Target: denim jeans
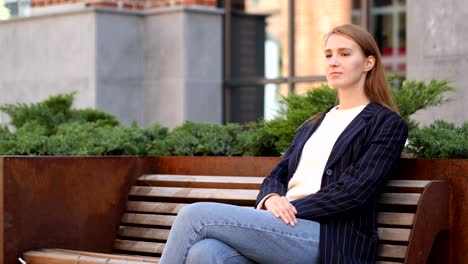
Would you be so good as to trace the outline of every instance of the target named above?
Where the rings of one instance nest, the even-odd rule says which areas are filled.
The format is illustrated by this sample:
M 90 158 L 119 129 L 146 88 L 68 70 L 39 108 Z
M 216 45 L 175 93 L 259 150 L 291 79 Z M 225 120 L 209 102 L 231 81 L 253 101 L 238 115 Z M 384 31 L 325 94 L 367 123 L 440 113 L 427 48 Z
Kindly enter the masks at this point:
M 182 264 L 186 263 L 193 264 L 228 264 L 279 263 L 284 264 L 305 263 L 310 264 L 319 262 L 319 223 L 298 218 L 298 223 L 293 227 L 287 225 L 267 211 L 230 205 L 214 203 L 196 203 L 185 207 L 180 211 L 170 232 L 168 240 L 159 264 Z

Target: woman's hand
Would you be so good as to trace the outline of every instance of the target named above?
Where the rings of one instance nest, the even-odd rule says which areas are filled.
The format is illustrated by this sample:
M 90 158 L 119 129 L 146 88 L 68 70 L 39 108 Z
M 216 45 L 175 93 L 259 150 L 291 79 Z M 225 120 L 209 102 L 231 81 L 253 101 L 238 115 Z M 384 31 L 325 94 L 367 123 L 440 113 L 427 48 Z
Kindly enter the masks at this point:
M 273 195 L 267 199 L 264 203 L 264 208 L 271 213 L 276 217 L 281 219 L 284 223 L 293 226 L 298 223 L 296 217 L 297 212 L 296 208 L 288 201 L 286 197 L 277 195 Z

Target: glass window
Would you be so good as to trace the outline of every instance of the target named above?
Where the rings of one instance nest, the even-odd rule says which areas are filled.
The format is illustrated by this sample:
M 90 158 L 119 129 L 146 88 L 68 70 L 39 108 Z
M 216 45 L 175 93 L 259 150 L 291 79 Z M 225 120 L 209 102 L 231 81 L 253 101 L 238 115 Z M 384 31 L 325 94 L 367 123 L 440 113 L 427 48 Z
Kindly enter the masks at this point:
M 392 0 L 374 0 L 374 3 L 373 3 L 375 7 L 389 6 L 392 5 Z
M 375 0 L 370 3 L 371 9 L 369 14 L 370 18 L 370 22 L 369 29 L 376 40 L 383 57 L 384 68 L 387 73 L 396 74 L 401 79 L 405 77 L 406 63 L 406 0 Z M 361 23 L 360 19 L 362 10 L 361 9 L 361 1 L 352 0 L 352 23 L 360 25 Z
M 393 35 L 393 18 L 392 14 L 386 14 L 384 15 L 376 15 L 373 20 L 374 22 L 373 29 L 374 27 L 374 37 L 376 40 L 381 52 L 383 56 L 391 56 L 393 52 L 393 40 L 394 42 Z
M 399 14 L 399 26 L 398 30 L 399 39 L 398 37 L 399 54 L 401 55 L 405 55 L 406 53 L 406 13 L 403 13 L 403 12 Z
M 10 15 L 13 16 L 18 16 L 18 5 L 17 1 L 6 1 L 5 6 L 6 8 L 10 10 Z
M 352 8 L 356 8 L 360 9 L 361 7 L 361 0 L 353 0 L 352 3 Z
M 334 26 L 350 22 L 350 16 L 353 21 L 361 21 L 360 7 L 363 0 L 344 1 L 340 0 L 315 1 L 262 0 L 241 0 L 245 4 L 241 12 L 233 12 L 231 21 L 230 52 L 225 63 L 229 64 L 230 76 L 226 82 L 225 97 L 225 122 L 243 122 L 252 121 L 261 115 L 268 119 L 274 117 L 278 109 L 280 98 L 292 92 L 302 94 L 318 85 L 320 80 L 324 80 L 323 71 L 323 36 Z M 290 32 L 290 24 L 293 19 L 294 32 Z M 223 7 L 224 0 L 218 0 L 218 6 Z M 248 75 L 244 74 L 247 69 L 251 69 Z M 290 4 L 294 4 L 294 9 L 290 10 Z M 352 3 L 356 8 L 350 10 Z M 238 0 L 231 0 L 233 4 Z M 257 21 L 254 26 L 253 20 Z

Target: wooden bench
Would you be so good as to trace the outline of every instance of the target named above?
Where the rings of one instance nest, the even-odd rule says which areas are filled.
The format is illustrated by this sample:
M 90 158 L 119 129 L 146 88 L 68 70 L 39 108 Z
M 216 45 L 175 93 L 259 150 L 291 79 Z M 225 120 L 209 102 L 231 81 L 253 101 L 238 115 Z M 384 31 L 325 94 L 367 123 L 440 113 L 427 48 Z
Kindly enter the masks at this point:
M 114 254 L 107 254 L 59 249 L 47 249 L 23 253 L 24 258 L 28 264 L 59 263 L 67 264 L 84 263 L 157 263 L 162 252 L 171 226 L 179 210 L 187 204 L 199 201 L 208 201 L 228 203 L 244 206 L 253 206 L 263 177 L 251 177 L 176 175 L 144 175 L 138 179 L 136 185 L 131 188 L 128 198 L 126 211 L 122 218 L 117 238 L 114 244 Z M 380 248 L 378 254 L 378 263 L 382 264 L 399 263 L 425 263 L 429 254 L 434 239 L 440 231 L 448 229 L 448 187 L 446 183 L 441 181 L 433 181 L 396 180 L 388 182 L 379 200 L 378 229 L 380 240 Z

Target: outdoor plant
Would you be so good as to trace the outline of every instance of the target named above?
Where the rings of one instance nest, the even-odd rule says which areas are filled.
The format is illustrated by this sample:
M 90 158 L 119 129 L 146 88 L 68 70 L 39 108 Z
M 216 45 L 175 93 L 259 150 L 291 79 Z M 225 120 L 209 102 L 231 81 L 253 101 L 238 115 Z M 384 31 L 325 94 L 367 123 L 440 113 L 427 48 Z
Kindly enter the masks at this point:
M 272 150 L 275 138 L 270 135 L 261 123 L 253 123 L 245 125 L 234 124 L 222 125 L 187 122 L 169 132 L 168 128 L 155 124 L 147 128 L 139 127 L 135 124 L 129 127 L 119 124 L 117 118 L 110 114 L 94 109 L 72 109 L 74 94 L 64 94 L 50 97 L 42 102 L 30 104 L 25 103 L 1 105 L 0 109 L 10 116 L 12 129 L 5 127 L 0 127 L 0 154 L 7 155 L 51 155 L 55 156 L 120 155 L 192 155 L 203 156 L 280 155 Z
M 74 97 L 73 93 L 51 97 L 42 102 L 31 104 L 10 104 L 0 106 L 1 110 L 9 115 L 11 119 L 10 123 L 13 127 L 13 132 L 7 127 L 0 128 L 0 154 L 7 155 L 58 155 L 62 156 L 101 155 L 147 155 L 153 141 L 157 139 L 167 137 L 168 129 L 158 124 L 145 128 L 141 128 L 135 125 L 128 127 L 120 124 L 115 116 L 95 109 L 71 109 Z
M 391 88 L 392 96 L 395 103 L 398 108 L 403 119 L 412 127 L 418 125 L 415 121 L 410 119 L 411 115 L 418 111 L 432 106 L 436 106 L 450 101 L 451 99 L 444 96 L 444 93 L 455 90 L 450 86 L 447 80 L 432 80 L 428 82 L 409 80 L 405 80 L 399 89 Z M 387 80 L 391 83 L 393 78 L 392 76 Z
M 465 122 L 462 126 L 458 127 L 451 123 L 439 120 L 430 125 L 430 126 L 412 130 L 409 136 L 409 143 L 406 148 L 407 151 L 419 158 L 468 158 L 468 122 Z
M 239 146 L 238 141 L 238 136 L 242 131 L 242 126 L 237 124 L 220 125 L 216 124 L 196 123 L 187 121 L 182 125 L 177 127 L 165 138 L 159 139 L 154 141 L 149 151 L 150 155 L 163 155 L 186 156 L 238 156 L 242 155 L 242 150 Z
M 76 122 L 83 123 L 100 121 L 102 124 L 106 124 L 111 126 L 115 126 L 119 125 L 119 121 L 115 116 L 99 110 L 93 109 L 71 109 L 74 99 L 74 93 L 69 94 L 63 94 L 52 96 L 41 102 L 28 104 L 24 103 L 10 104 L 0 105 L 0 111 L 4 112 L 10 116 L 10 123 L 14 128 L 18 129 L 30 122 L 34 122 L 46 129 L 48 135 L 56 134 L 55 133 L 59 125 L 69 122 Z

